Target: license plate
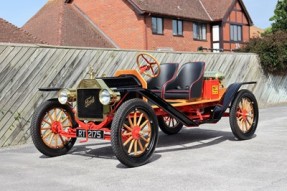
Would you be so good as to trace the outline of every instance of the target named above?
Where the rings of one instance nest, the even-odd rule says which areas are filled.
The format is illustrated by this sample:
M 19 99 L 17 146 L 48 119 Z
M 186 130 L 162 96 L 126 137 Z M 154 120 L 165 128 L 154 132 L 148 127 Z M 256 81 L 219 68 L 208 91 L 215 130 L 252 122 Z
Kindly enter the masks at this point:
M 88 138 L 103 139 L 104 137 L 104 132 L 100 130 L 88 130 Z M 86 138 L 86 130 L 78 129 L 77 128 L 76 133 L 77 137 Z

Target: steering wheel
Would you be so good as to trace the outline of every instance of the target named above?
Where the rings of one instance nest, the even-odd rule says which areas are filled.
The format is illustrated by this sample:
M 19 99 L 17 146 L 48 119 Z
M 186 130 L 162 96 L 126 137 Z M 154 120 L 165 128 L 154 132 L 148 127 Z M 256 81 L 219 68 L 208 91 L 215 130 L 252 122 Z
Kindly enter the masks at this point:
M 147 53 L 140 53 L 137 57 L 136 62 L 139 69 L 139 72 L 148 76 L 149 77 L 153 78 L 157 77 L 160 73 L 160 64 L 156 58 L 151 55 Z M 150 70 L 150 73 L 147 72 Z

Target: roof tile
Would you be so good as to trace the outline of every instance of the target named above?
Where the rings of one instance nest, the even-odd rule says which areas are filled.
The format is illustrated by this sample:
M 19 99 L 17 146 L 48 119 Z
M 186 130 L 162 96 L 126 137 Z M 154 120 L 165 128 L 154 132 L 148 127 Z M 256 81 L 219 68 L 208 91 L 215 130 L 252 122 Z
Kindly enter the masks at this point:
M 142 11 L 153 14 L 159 14 L 172 16 L 182 18 L 193 19 L 207 21 L 211 21 L 210 17 L 208 15 L 204 9 L 204 8 L 199 0 L 168 0 L 170 1 L 162 0 L 129 0 L 134 4 Z
M 216 0 L 216 4 L 214 0 L 201 0 L 201 1 L 209 14 L 212 18 L 214 20 L 222 20 L 228 11 L 234 1 L 235 0 Z
M 44 42 L 38 39 L 27 32 L 19 28 L 5 20 L 1 18 L 0 19 L 0 42 L 11 43 L 21 43 L 44 44 Z
M 22 28 L 28 31 L 32 34 L 44 40 L 51 45 L 74 46 L 99 47 L 108 48 L 112 48 L 114 47 L 111 42 L 96 29 L 87 19 L 82 16 L 74 5 L 65 3 L 65 0 L 49 0 L 44 7 L 25 24 Z

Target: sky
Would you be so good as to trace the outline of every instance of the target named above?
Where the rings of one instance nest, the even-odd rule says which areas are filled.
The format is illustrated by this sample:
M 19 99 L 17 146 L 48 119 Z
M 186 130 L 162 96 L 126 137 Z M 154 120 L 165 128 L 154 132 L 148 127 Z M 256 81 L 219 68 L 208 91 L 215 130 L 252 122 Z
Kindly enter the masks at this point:
M 0 0 L 0 17 L 19 27 L 22 27 L 33 15 L 37 13 L 37 11 L 49 0 Z M 268 19 L 273 16 L 275 7 L 278 0 L 243 0 L 244 3 L 255 25 L 260 28 L 264 29 L 272 25 Z

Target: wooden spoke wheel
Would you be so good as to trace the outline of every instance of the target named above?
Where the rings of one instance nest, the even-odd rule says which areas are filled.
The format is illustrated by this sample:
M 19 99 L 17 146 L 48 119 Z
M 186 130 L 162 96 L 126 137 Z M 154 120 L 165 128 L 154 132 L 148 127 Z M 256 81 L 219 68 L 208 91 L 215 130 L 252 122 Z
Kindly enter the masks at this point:
M 159 126 L 162 131 L 166 134 L 171 135 L 176 134 L 182 129 L 183 125 L 183 124 L 179 122 L 174 118 L 170 116 L 159 116 L 158 119 Z
M 231 107 L 230 114 L 230 123 L 232 131 L 235 136 L 236 137 L 241 140 L 250 139 L 254 134 L 257 127 L 259 114 L 258 107 L 258 105 L 255 97 L 250 91 L 246 90 L 243 90 L 239 91 Z
M 239 103 L 238 107 L 237 108 L 237 123 L 240 129 L 243 133 L 249 132 L 251 128 L 254 121 L 254 109 L 251 100 L 247 98 L 243 98 Z
M 31 129 L 31 134 L 33 142 L 37 149 L 42 153 L 47 156 L 57 156 L 65 154 L 72 148 L 77 138 L 72 138 L 66 137 L 61 135 L 60 132 L 64 132 L 68 133 L 68 129 L 75 127 L 74 116 L 72 110 L 68 105 L 64 105 L 60 104 L 57 100 L 50 100 L 45 102 L 36 109 L 32 120 Z
M 138 68 L 139 68 L 139 72 L 144 74 L 151 78 L 153 78 L 157 77 L 160 73 L 160 64 L 158 60 L 154 57 L 151 55 L 147 53 L 142 53 L 138 55 L 136 60 Z
M 153 153 L 155 149 L 157 143 L 158 137 L 158 129 L 157 120 L 154 113 L 152 109 L 147 103 L 140 99 L 133 99 L 123 103 L 116 113 L 112 123 L 111 138 L 112 136 L 112 147 L 115 154 L 119 161 L 125 165 L 129 167 L 134 167 L 142 165 L 146 163 Z
M 67 138 L 60 135 L 61 134 L 58 133 L 63 131 L 67 132 L 68 129 L 72 127 L 72 121 L 70 115 L 62 108 L 54 108 L 47 112 L 42 121 L 40 129 L 41 136 L 43 141 L 48 147 L 56 149 L 63 148 L 69 142 L 71 138 Z

